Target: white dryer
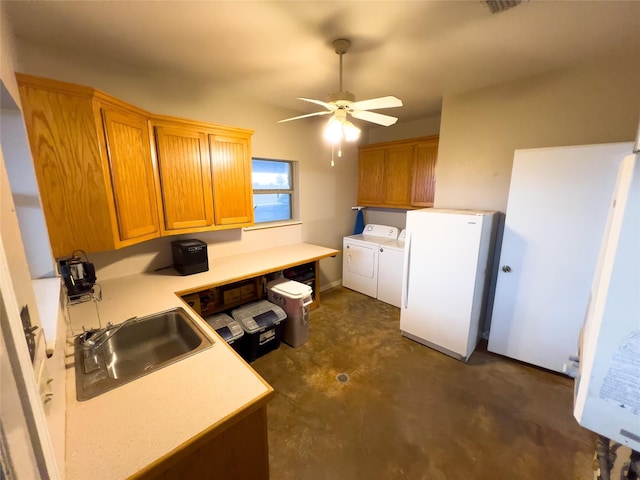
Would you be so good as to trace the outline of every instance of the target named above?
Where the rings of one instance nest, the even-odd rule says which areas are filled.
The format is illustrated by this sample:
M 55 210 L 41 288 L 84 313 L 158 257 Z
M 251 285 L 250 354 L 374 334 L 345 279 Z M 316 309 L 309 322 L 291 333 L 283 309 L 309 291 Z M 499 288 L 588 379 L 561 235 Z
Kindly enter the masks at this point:
M 400 308 L 401 306 L 405 239 L 406 233 L 404 229 L 400 233 L 397 240 L 393 240 L 380 244 L 379 251 L 378 282 L 377 295 L 377 299 L 384 302 Z
M 372 224 L 367 224 L 362 234 L 348 236 L 343 238 L 343 271 L 342 280 L 343 286 L 372 297 L 377 298 L 378 290 L 378 263 L 380 244 L 397 239 L 398 235 L 398 228 L 389 226 Z

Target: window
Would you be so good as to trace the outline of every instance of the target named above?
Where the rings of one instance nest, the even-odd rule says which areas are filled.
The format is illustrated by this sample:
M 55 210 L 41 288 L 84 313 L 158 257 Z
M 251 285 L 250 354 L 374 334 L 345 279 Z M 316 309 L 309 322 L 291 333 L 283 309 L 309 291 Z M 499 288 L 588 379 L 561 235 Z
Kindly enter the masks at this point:
M 291 220 L 293 216 L 292 206 L 294 197 L 293 162 L 277 160 L 252 159 L 252 180 L 255 224 L 260 223 Z

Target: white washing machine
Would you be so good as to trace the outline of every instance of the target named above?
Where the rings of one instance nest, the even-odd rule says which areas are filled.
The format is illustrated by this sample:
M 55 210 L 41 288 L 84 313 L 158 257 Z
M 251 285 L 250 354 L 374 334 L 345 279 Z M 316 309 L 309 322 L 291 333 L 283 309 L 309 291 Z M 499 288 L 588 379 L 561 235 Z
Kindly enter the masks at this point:
M 377 294 L 377 299 L 384 302 L 400 308 L 401 306 L 403 268 L 405 241 L 406 231 L 403 229 L 400 233 L 397 240 L 393 240 L 380 244 L 379 249 L 378 281 Z
M 380 244 L 398 239 L 398 228 L 389 226 L 372 224 L 366 224 L 362 234 L 348 236 L 343 238 L 343 269 L 342 282 L 343 286 L 372 297 L 377 298 L 378 290 L 378 263 Z

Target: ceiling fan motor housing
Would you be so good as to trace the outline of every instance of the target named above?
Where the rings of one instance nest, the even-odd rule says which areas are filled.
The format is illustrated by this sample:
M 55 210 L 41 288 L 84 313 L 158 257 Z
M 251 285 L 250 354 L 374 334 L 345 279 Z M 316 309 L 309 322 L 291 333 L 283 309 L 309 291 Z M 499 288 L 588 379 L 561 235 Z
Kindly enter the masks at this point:
M 355 95 L 347 91 L 340 91 L 342 92 L 331 93 L 327 95 L 327 103 L 334 103 L 340 106 L 346 106 L 354 102 L 355 102 Z
M 346 39 L 337 39 L 332 42 L 336 53 L 340 55 L 345 54 L 348 50 L 350 48 L 351 44 L 350 40 Z

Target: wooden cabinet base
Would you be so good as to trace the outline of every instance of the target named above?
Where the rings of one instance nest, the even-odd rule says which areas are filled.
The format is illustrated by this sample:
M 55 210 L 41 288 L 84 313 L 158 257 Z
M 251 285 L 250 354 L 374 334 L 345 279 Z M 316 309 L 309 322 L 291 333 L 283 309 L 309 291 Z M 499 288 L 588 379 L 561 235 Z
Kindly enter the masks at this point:
M 229 425 L 221 425 L 222 431 L 216 430 L 186 445 L 173 455 L 151 466 L 145 471 L 131 477 L 136 479 L 155 480 L 202 479 L 239 480 L 269 480 L 269 467 L 266 405 L 264 405 L 238 420 L 234 418 L 228 420 Z

